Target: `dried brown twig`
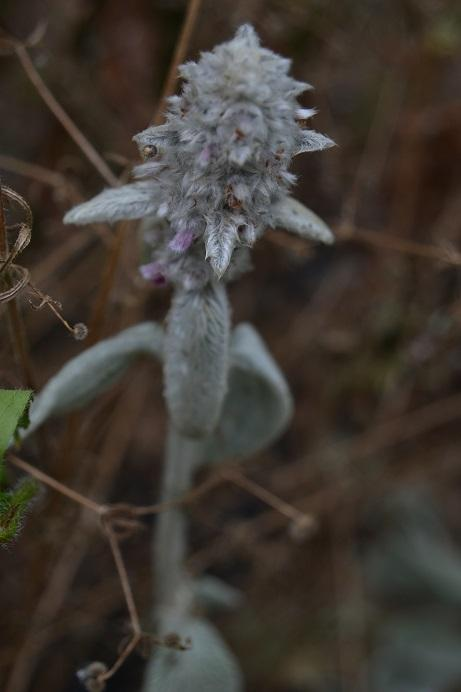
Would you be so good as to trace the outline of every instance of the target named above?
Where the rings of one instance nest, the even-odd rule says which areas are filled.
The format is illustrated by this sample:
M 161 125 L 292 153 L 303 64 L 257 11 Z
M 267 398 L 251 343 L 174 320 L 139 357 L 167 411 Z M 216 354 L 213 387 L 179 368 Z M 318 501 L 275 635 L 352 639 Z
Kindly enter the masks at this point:
M 16 258 L 30 243 L 32 232 L 33 217 L 31 209 L 23 197 L 11 188 L 0 184 L 0 304 L 8 302 L 8 311 L 15 349 L 21 361 L 27 385 L 36 390 L 36 384 L 32 366 L 29 355 L 26 337 L 21 315 L 15 300 L 24 289 L 28 289 L 40 298 L 40 303 L 36 305 L 32 304 L 35 309 L 40 309 L 45 306 L 49 307 L 65 327 L 77 340 L 84 339 L 87 334 L 86 326 L 81 323 L 71 326 L 63 316 L 60 311 L 62 307 L 60 303 L 45 294 L 32 284 L 29 270 L 15 263 Z M 7 225 L 5 218 L 4 198 L 14 203 L 24 214 L 25 218 L 18 223 Z M 8 231 L 16 231 L 16 238 L 11 249 L 8 238 Z
M 118 186 L 120 182 L 93 146 L 72 120 L 49 89 L 33 64 L 28 51 L 28 47 L 39 42 L 44 35 L 44 31 L 39 30 L 45 26 L 40 24 L 35 33 L 35 38 L 22 42 L 2 31 L 1 42 L 4 48 L 9 48 L 17 57 L 25 73 L 49 109 L 55 116 L 70 136 L 107 183 L 111 186 Z
M 54 556 L 53 567 L 49 576 L 45 580 L 38 600 L 31 614 L 29 628 L 17 654 L 4 692 L 24 692 L 29 687 L 37 660 L 42 650 L 53 641 L 53 623 L 62 606 L 91 540 L 98 525 L 94 520 L 94 514 L 80 504 L 81 510 L 69 535 L 67 531 L 62 547 L 58 554 Z M 92 475 L 87 494 L 92 497 L 104 496 L 108 494 L 113 476 L 117 473 L 132 433 L 134 422 L 140 415 L 147 393 L 147 378 L 141 373 L 134 377 L 129 388 L 118 402 L 110 416 L 110 427 L 113 433 L 106 437 L 98 456 L 98 464 Z
M 102 338 L 103 332 L 104 320 L 116 278 L 118 269 L 130 228 L 130 222 L 121 222 L 117 226 L 102 274 L 100 288 L 94 302 L 91 316 L 89 322 L 89 345 L 96 343 Z M 154 122 L 159 123 L 163 117 L 163 113 L 168 97 L 174 93 L 177 76 L 178 65 L 185 59 L 190 39 L 199 13 L 201 0 L 189 0 L 186 14 L 162 94 L 154 116 Z M 71 417 L 61 445 L 61 449 L 70 450 L 74 448 L 80 425 L 79 415 Z M 143 301 L 142 297 L 139 302 Z
M 100 504 L 62 483 L 15 455 L 10 453 L 7 460 L 13 465 L 32 476 L 57 492 L 99 517 L 101 528 L 108 541 L 113 557 L 130 619 L 131 637 L 111 667 L 98 670 L 97 680 L 102 683 L 108 680 L 123 664 L 145 637 L 155 645 L 172 647 L 181 650 L 188 648 L 187 643 L 183 644 L 178 640 L 167 638 L 163 640 L 143 632 L 141 625 L 125 563 L 119 545 L 120 537 L 126 534 L 127 529 L 131 532 L 139 527 L 136 517 L 163 512 L 174 506 L 185 506 L 191 504 L 222 482 L 229 480 L 264 502 L 273 509 L 303 528 L 312 528 L 316 520 L 310 515 L 302 512 L 264 488 L 249 479 L 233 465 L 217 472 L 187 493 L 171 502 L 142 507 L 138 507 L 127 504 Z
M 21 160 L 11 156 L 0 155 L 0 168 L 32 179 L 56 189 L 63 190 L 69 187 L 68 181 L 63 174 L 52 170 L 40 165 Z
M 31 209 L 23 197 L 10 188 L 0 184 L 0 276 L 3 285 L 0 290 L 0 303 L 5 303 L 14 299 L 29 282 L 29 274 L 28 270 L 14 263 L 15 257 L 26 248 L 31 239 L 32 219 Z M 5 219 L 4 198 L 9 200 L 18 206 L 25 213 L 25 220 L 14 226 L 8 226 Z M 13 247 L 10 251 L 8 237 L 8 230 L 17 230 L 17 236 Z
M 168 98 L 174 94 L 178 72 L 178 67 L 184 60 L 186 56 L 192 34 L 195 27 L 202 3 L 202 0 L 189 0 L 187 7 L 186 15 L 183 23 L 180 35 L 177 41 L 173 57 L 169 68 L 168 73 L 160 100 L 153 120 L 154 124 L 158 124 L 162 121 Z
M 311 534 L 317 527 L 317 521 L 311 514 L 307 514 L 299 510 L 292 505 L 281 499 L 271 492 L 254 481 L 248 478 L 238 469 L 234 467 L 230 467 L 222 470 L 220 474 L 222 478 L 229 481 L 244 490 L 256 497 L 281 515 L 291 520 L 293 531 L 299 534 Z
M 391 234 L 384 231 L 374 231 L 362 229 L 352 226 L 340 226 L 336 231 L 337 236 L 340 240 L 353 242 L 356 241 L 374 247 L 424 259 L 433 260 L 456 266 L 461 266 L 461 253 L 451 248 L 438 247 L 435 245 L 431 245 L 403 239 L 394 234 Z
M 202 482 L 183 495 L 171 501 L 159 503 L 148 506 L 137 506 L 125 503 L 103 504 L 97 502 L 64 484 L 15 455 L 9 455 L 8 460 L 14 465 L 62 495 L 92 512 L 98 515 L 105 524 L 115 528 L 119 526 L 126 527 L 130 521 L 138 517 L 158 514 L 174 507 L 194 504 L 197 500 L 217 486 L 227 481 L 240 487 L 259 499 L 278 513 L 296 523 L 314 525 L 316 520 L 309 515 L 297 509 L 274 494 L 248 478 L 233 464 L 229 464 L 223 469 L 212 474 Z M 134 528 L 139 525 L 131 524 Z

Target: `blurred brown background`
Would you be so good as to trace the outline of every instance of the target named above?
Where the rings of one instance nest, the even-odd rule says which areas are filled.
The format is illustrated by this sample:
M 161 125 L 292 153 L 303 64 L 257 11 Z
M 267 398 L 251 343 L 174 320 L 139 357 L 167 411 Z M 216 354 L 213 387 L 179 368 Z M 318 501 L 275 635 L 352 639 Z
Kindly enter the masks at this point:
M 294 167 L 299 179 L 294 194 L 329 222 L 339 237 L 335 248 L 310 248 L 281 234 L 259 242 L 254 251 L 254 271 L 230 288 L 235 321 L 250 320 L 261 332 L 289 381 L 297 404 L 293 424 L 277 445 L 244 467 L 247 475 L 300 509 L 318 516 L 319 531 L 302 542 L 291 535 L 287 520 L 235 486 L 223 485 L 191 509 L 191 567 L 222 577 L 245 594 L 242 607 L 214 619 L 242 664 L 249 692 L 317 692 L 336 691 L 419 692 L 461 690 L 461 462 L 460 458 L 461 386 L 460 218 L 461 214 L 461 4 L 431 0 L 219 0 L 204 0 L 188 52 L 190 58 L 230 37 L 239 24 L 252 21 L 266 46 L 293 59 L 293 75 L 316 86 L 302 101 L 320 109 L 314 126 L 337 141 L 335 150 L 298 157 Z M 127 629 L 125 607 L 109 551 L 93 520 L 50 491 L 38 500 L 16 545 L 2 552 L 0 681 L 7 692 L 67 692 L 80 689 L 74 672 L 86 661 L 111 660 Z M 29 201 L 35 216 L 32 244 L 20 258 L 42 290 L 61 302 L 68 321 L 90 323 L 102 337 L 140 319 L 163 319 L 170 299 L 167 291 L 151 291 L 138 278 L 136 269 L 138 242 L 134 226 L 127 232 L 109 302 L 91 323 L 113 240 L 110 230 L 63 227 L 62 215 L 77 199 L 90 197 L 105 185 L 39 97 L 13 55 L 0 55 L 0 175 Z M 185 3 L 179 0 L 1 0 L 0 27 L 19 38 L 25 39 L 42 19 L 48 21 L 46 35 L 30 54 L 51 91 L 117 174 L 138 157 L 131 136 L 147 126 L 153 116 L 184 15 Z M 128 377 L 81 416 L 47 425 L 48 453 L 29 443 L 23 455 L 49 473 L 100 500 L 149 504 L 157 498 L 165 425 L 160 367 L 145 361 L 134 366 Z M 25 300 L 21 301 L 39 387 L 86 344 L 72 340 L 48 310 L 34 311 Z M 149 620 L 151 521 L 145 529 L 122 544 L 138 606 Z M 25 384 L 1 319 L 0 385 L 13 387 Z M 139 689 L 144 661 L 134 653 L 107 687 L 115 692 Z

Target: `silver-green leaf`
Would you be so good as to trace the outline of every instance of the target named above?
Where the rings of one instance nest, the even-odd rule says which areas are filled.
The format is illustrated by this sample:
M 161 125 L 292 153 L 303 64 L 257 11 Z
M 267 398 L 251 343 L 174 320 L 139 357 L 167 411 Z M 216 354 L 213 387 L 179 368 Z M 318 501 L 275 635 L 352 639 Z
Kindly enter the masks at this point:
M 190 637 L 190 648 L 184 651 L 178 651 L 159 647 L 155 652 L 147 668 L 142 692 L 241 692 L 243 688 L 242 676 L 237 661 L 213 626 L 202 620 L 189 617 L 173 618 L 163 624 L 164 634 L 177 633 L 182 641 Z
M 73 208 L 64 216 L 64 223 L 82 225 L 99 222 L 106 222 L 111 223 L 121 220 L 138 219 L 156 214 L 159 204 L 152 181 L 141 181 L 119 187 L 106 189 L 92 199 Z
M 233 610 L 237 608 L 242 604 L 243 598 L 242 592 L 216 577 L 209 575 L 204 575 L 193 582 L 193 594 L 197 604 L 208 612 L 212 612 L 222 610 Z
M 205 457 L 208 462 L 215 462 L 248 457 L 267 446 L 281 434 L 287 425 L 292 415 L 293 405 L 291 394 L 283 375 L 258 334 L 249 324 L 239 324 L 233 332 L 231 343 L 231 364 L 228 390 L 218 425 L 208 442 Z
M 330 244 L 334 242 L 334 237 L 331 231 L 324 221 L 318 217 L 315 213 L 306 207 L 299 201 L 287 195 L 274 204 L 272 208 L 274 223 L 276 226 L 294 233 L 303 238 Z
M 335 142 L 328 137 L 314 130 L 303 130 L 300 140 L 298 148 L 295 155 L 298 155 L 304 153 L 323 150 L 335 146 Z
M 27 435 L 34 431 L 49 417 L 64 414 L 81 408 L 107 389 L 119 379 L 137 356 L 144 354 L 161 358 L 163 347 L 163 329 L 153 322 L 146 322 L 127 329 L 116 336 L 105 340 L 86 350 L 70 361 L 50 380 L 34 401 L 30 411 L 30 424 L 25 433 Z

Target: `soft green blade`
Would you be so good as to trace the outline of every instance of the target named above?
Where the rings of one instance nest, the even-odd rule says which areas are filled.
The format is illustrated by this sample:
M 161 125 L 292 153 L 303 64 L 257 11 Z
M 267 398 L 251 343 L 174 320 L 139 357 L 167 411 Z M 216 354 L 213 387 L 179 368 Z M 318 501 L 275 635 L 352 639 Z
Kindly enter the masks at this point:
M 33 479 L 26 478 L 19 481 L 14 488 L 4 489 L 3 457 L 14 436 L 19 425 L 24 424 L 27 420 L 27 407 L 33 392 L 29 390 L 6 390 L 0 389 L 0 545 L 7 544 L 16 538 L 24 522 L 25 516 L 38 489 L 37 483 Z
M 23 416 L 27 406 L 32 396 L 32 390 L 10 390 L 0 389 L 0 463 Z

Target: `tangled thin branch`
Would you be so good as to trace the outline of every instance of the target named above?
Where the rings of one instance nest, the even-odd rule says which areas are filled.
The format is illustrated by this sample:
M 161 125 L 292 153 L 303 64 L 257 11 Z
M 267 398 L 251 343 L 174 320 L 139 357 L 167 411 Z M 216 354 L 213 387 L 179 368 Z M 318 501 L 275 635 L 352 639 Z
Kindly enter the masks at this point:
M 30 298 L 29 302 L 34 309 L 40 309 L 46 306 L 51 310 L 75 339 L 81 340 L 86 338 L 88 331 L 84 323 L 78 323 L 72 326 L 61 314 L 62 307 L 60 303 L 44 293 L 32 283 L 29 270 L 15 261 L 19 254 L 23 252 L 29 244 L 32 236 L 33 214 L 26 200 L 17 192 L 11 188 L 0 183 L 0 304 L 9 302 L 16 298 L 26 288 L 41 300 L 35 305 Z M 3 200 L 6 200 L 23 213 L 23 219 L 9 225 L 6 220 L 6 206 Z M 11 248 L 8 233 L 16 233 L 15 239 Z

